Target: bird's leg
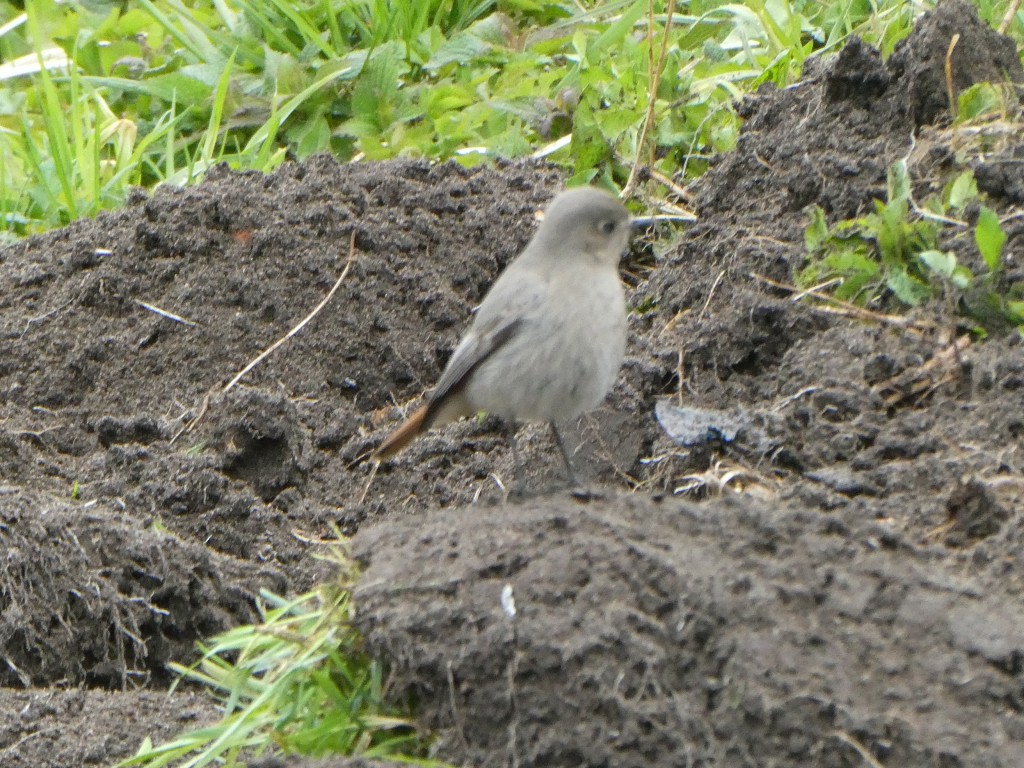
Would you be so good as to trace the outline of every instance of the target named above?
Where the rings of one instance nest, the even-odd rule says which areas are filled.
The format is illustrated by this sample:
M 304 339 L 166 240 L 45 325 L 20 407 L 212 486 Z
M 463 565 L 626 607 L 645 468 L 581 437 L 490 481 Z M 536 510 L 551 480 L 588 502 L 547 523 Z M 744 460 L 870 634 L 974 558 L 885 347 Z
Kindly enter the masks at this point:
M 549 424 L 555 442 L 560 452 L 564 462 L 568 478 L 570 485 L 575 486 L 578 484 L 574 469 L 570 458 L 561 435 L 554 421 L 550 421 Z
M 515 492 L 522 495 L 525 489 L 525 477 L 523 465 L 516 435 L 518 425 L 513 421 L 503 421 L 505 437 L 511 449 L 513 457 L 514 487 Z

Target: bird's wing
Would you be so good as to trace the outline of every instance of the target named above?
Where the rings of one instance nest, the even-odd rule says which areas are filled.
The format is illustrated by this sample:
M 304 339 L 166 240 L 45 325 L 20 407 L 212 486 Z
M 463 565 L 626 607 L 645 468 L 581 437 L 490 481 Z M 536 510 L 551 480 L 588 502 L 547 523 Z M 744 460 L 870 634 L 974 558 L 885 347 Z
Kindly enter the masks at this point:
M 522 275 L 514 282 L 498 280 L 481 305 L 473 323 L 453 353 L 436 386 L 429 396 L 425 421 L 429 425 L 433 416 L 449 395 L 459 390 L 473 370 L 510 341 L 530 319 L 533 310 L 543 302 L 543 288 L 539 281 L 524 280 Z

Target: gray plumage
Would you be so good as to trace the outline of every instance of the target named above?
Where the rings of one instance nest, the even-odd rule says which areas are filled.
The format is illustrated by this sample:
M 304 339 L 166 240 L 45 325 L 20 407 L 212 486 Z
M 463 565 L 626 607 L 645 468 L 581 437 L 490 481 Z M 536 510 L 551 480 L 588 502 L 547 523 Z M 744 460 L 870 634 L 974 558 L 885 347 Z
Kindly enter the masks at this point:
M 560 193 L 549 205 L 541 225 L 523 252 L 511 262 L 491 287 L 424 406 L 384 442 L 376 455 L 382 459 L 394 454 L 425 429 L 485 410 L 505 419 L 555 422 L 571 419 L 599 405 L 614 384 L 623 357 L 626 338 L 625 296 L 618 274 L 618 261 L 628 245 L 631 225 L 629 213 L 614 196 L 594 188 L 577 188 Z

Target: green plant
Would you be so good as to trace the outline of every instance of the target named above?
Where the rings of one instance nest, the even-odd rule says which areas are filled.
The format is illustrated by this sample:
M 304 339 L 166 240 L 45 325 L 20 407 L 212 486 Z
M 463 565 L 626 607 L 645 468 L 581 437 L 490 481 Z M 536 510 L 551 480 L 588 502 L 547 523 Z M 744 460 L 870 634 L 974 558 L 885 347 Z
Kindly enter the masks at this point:
M 849 33 L 860 32 L 870 41 L 902 35 L 919 8 L 906 0 L 878 5 L 861 0 L 839 3 L 702 0 L 670 15 L 668 0 L 553 2 L 474 0 L 319 0 L 293 4 L 279 0 L 143 0 L 134 5 L 35 0 L 19 8 L 0 2 L 0 97 L 0 230 L 21 237 L 117 206 L 132 186 L 193 183 L 214 163 L 269 172 L 285 160 L 327 151 L 344 161 L 412 156 L 475 163 L 494 157 L 543 156 L 571 170 L 576 179 L 621 185 L 638 159 L 666 175 L 693 178 L 703 172 L 708 156 L 733 147 L 739 129 L 732 103 L 762 82 L 792 83 L 810 53 L 840 45 Z
M 978 121 L 987 117 L 1005 115 L 1010 111 L 1010 96 L 1006 87 L 987 82 L 974 84 L 957 95 L 957 123 L 968 123 Z
M 978 332 L 1008 326 L 1024 327 L 1024 284 L 1005 285 L 1001 280 L 1003 268 L 1003 248 L 1007 239 L 996 213 L 978 202 L 978 188 L 970 171 L 966 171 L 947 184 L 941 195 L 931 197 L 919 208 L 913 206 L 906 163 L 900 160 L 889 169 L 886 202 L 876 201 L 873 214 L 828 225 L 823 211 L 817 205 L 811 210 L 811 221 L 805 232 L 805 245 L 809 255 L 807 262 L 795 275 L 798 287 L 831 286 L 837 298 L 862 304 L 878 303 L 888 293 L 905 306 L 915 307 L 950 288 L 958 293 L 960 311 Z M 964 223 L 949 217 L 949 213 L 963 213 L 970 204 L 978 205 L 977 220 L 973 227 L 973 240 L 982 263 L 973 270 L 960 261 L 952 250 L 941 250 L 938 245 L 944 227 L 966 227 Z
M 186 454 L 188 457 L 193 458 L 200 456 L 207 449 L 207 441 L 199 441 L 186 450 Z
M 424 765 L 442 765 L 417 758 L 423 747 L 409 720 L 384 705 L 383 669 L 361 651 L 359 637 L 350 624 L 351 604 L 348 589 L 334 583 L 289 600 L 264 592 L 261 624 L 236 627 L 216 637 L 202 647 L 202 658 L 190 667 L 172 664 L 183 680 L 199 683 L 217 693 L 225 710 L 219 723 L 183 734 L 166 744 L 154 745 L 146 738 L 136 755 L 119 763 L 117 767 L 144 766 L 151 768 L 172 765 L 193 768 L 213 764 L 233 766 L 245 755 L 259 754 L 272 747 L 285 753 L 317 756 L 342 754 L 383 757 Z M 335 558 L 344 566 L 344 556 Z
M 863 300 L 866 304 L 873 296 L 864 296 L 885 287 L 905 304 L 916 306 L 930 295 L 931 290 L 921 268 L 914 260 L 916 254 L 935 248 L 938 230 L 936 223 L 929 219 L 910 219 L 909 181 L 902 160 L 891 168 L 888 175 L 887 201 L 875 201 L 875 211 L 863 217 L 840 222 L 830 228 L 821 209 L 815 206 L 812 212 L 812 221 L 805 233 L 805 244 L 811 255 L 810 263 L 798 274 L 797 283 L 803 287 L 836 280 L 835 295 L 849 301 Z

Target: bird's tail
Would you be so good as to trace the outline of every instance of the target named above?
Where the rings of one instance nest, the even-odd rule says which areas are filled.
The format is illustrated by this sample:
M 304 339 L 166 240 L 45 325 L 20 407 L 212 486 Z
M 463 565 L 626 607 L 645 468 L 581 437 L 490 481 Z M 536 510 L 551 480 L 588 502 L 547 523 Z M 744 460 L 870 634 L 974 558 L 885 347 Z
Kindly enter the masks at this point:
M 413 440 L 427 429 L 426 418 L 428 414 L 428 405 L 424 405 L 417 410 L 384 440 L 373 453 L 372 458 L 377 461 L 384 461 L 394 456 L 410 444 Z

